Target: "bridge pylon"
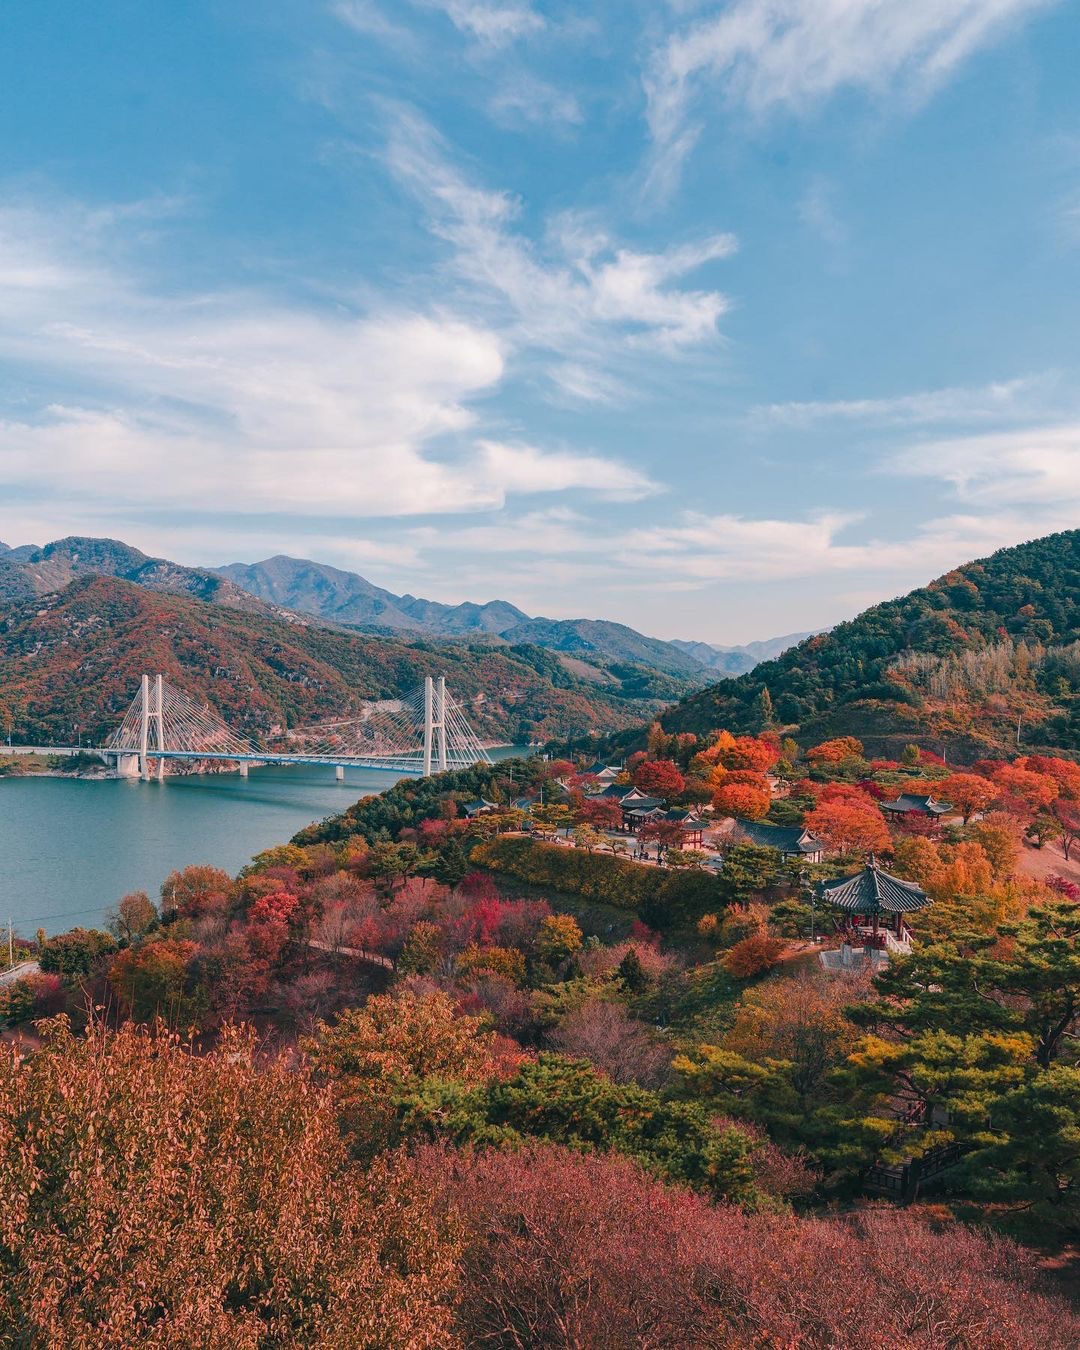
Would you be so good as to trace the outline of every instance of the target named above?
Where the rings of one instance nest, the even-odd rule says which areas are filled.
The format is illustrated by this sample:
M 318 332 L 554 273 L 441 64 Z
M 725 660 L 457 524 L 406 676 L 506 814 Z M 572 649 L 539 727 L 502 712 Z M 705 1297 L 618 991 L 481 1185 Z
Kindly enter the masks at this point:
M 421 686 L 402 699 L 364 701 L 361 713 L 343 719 L 287 730 L 263 747 L 234 732 L 216 710 L 166 681 L 161 674 L 145 675 L 120 727 L 110 737 L 103 751 L 120 776 L 137 776 L 149 781 L 151 761 L 156 761 L 156 778 L 163 778 L 164 761 L 232 761 L 246 778 L 249 764 L 283 763 L 326 764 L 335 768 L 337 781 L 344 781 L 344 766 L 379 768 L 410 774 L 429 774 L 493 761 L 470 725 L 463 708 L 451 696 L 444 677 L 426 676 Z

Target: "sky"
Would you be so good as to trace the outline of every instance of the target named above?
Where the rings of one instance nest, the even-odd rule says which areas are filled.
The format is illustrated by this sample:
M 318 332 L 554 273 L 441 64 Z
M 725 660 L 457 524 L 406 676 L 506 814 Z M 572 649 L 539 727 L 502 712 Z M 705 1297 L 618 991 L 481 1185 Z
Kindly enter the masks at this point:
M 1080 524 L 1080 7 L 1060 0 L 605 0 L 589 4 L 478 0 L 99 0 L 90 6 L 41 0 L 0 9 L 0 538 L 12 546 L 77 534 L 107 535 L 184 563 L 214 565 L 287 553 L 358 571 L 379 585 L 444 601 L 508 599 L 534 615 L 612 618 L 651 634 L 732 644 L 827 626 L 996 548 Z

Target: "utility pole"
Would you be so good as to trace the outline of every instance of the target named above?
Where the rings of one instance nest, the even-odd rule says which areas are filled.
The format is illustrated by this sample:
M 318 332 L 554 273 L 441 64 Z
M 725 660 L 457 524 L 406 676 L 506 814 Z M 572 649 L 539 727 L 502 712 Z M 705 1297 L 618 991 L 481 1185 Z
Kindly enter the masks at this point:
M 13 929 L 13 922 L 9 915 L 8 932 L 8 964 L 9 968 L 14 966 Z

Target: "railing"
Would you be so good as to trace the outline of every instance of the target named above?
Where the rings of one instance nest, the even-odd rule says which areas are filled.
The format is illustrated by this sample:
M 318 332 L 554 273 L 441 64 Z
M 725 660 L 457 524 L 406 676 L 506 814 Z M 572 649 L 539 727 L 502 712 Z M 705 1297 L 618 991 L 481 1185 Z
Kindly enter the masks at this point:
M 864 1175 L 863 1189 L 871 1193 L 884 1195 L 905 1203 L 912 1201 L 924 1190 L 961 1159 L 965 1151 L 961 1144 L 954 1142 L 928 1151 L 924 1154 L 905 1163 L 895 1164 L 876 1163 Z

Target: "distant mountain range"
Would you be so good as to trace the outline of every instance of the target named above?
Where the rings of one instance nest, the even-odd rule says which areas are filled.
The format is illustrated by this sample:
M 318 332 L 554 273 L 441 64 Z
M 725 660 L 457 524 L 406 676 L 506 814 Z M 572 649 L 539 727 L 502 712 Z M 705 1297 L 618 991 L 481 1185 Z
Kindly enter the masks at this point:
M 118 725 L 143 673 L 155 671 L 216 708 L 237 731 L 258 738 L 278 734 L 281 729 L 360 713 L 372 701 L 402 698 L 427 675 L 443 674 L 477 732 L 486 739 L 516 743 L 572 735 L 589 737 L 646 722 L 687 687 L 654 672 L 651 696 L 647 671 L 623 682 L 596 666 L 588 679 L 565 669 L 558 656 L 535 646 L 491 647 L 413 637 L 375 635 L 269 613 L 270 607 L 253 600 L 257 610 L 154 589 L 111 575 L 82 575 L 59 589 L 16 602 L 0 602 L 0 734 L 21 743 L 69 744 L 77 728 L 87 742 L 97 743 Z
M 702 642 L 669 641 L 648 637 L 622 624 L 596 619 L 561 620 L 530 616 L 506 600 L 450 605 L 380 588 L 359 575 L 316 562 L 279 555 L 254 564 L 233 563 L 219 568 L 193 568 L 151 557 L 120 541 L 72 536 L 41 547 L 30 545 L 13 548 L 0 544 L 0 603 L 27 600 L 57 591 L 81 576 L 111 576 L 160 592 L 182 595 L 282 619 L 311 616 L 331 625 L 401 636 L 538 647 L 560 654 L 575 675 L 591 678 L 573 663 L 602 663 L 601 683 L 625 681 L 632 667 L 660 673 L 688 687 L 701 687 L 721 675 L 739 675 L 805 637 L 798 634 L 744 646 L 718 647 Z
M 687 654 L 703 666 L 722 675 L 735 676 L 746 673 L 762 662 L 772 660 L 815 633 L 811 630 L 747 644 L 742 646 L 719 646 L 699 641 L 671 640 L 670 644 Z

